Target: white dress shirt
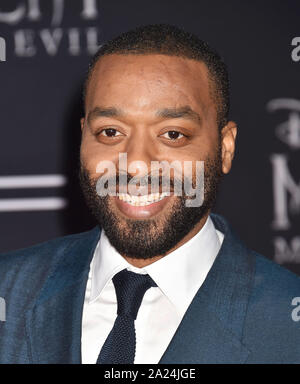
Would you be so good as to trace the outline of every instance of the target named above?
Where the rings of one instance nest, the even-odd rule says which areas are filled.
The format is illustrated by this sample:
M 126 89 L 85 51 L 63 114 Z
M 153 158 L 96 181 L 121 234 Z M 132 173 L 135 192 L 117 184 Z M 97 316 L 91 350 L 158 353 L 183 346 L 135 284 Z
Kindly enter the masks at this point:
M 225 235 L 216 230 L 210 216 L 206 223 L 196 235 L 179 248 L 153 263 L 143 268 L 137 268 L 128 263 L 115 249 L 110 243 L 103 229 L 91 263 L 87 285 L 83 311 L 82 326 L 82 364 L 94 364 L 106 339 L 114 324 L 117 314 L 117 299 L 112 279 L 115 274 L 125 268 L 133 272 L 149 274 L 158 286 L 147 290 L 142 301 L 135 323 L 136 335 L 136 351 L 134 363 L 146 363 L 157 364 L 167 348 L 192 300 L 204 281 L 215 260 Z

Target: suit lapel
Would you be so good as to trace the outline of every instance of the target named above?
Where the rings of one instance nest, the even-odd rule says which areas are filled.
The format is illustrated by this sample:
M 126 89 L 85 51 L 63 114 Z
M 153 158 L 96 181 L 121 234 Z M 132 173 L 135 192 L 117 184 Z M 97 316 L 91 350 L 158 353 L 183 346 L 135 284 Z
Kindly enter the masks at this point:
M 32 361 L 34 363 L 81 363 L 81 332 L 82 316 L 86 285 L 88 277 L 90 263 L 93 256 L 94 250 L 99 239 L 99 229 L 97 228 L 89 232 L 82 238 L 78 237 L 64 252 L 60 257 L 58 265 L 50 275 L 47 280 L 33 308 L 26 314 L 26 329 L 29 339 Z
M 211 215 L 215 225 L 225 236 L 219 253 L 204 283 L 195 296 L 174 336 L 159 363 L 161 364 L 172 363 L 241 363 L 245 362 L 250 352 L 242 342 L 243 327 L 254 274 L 254 261 L 245 247 L 236 237 L 225 220 L 216 215 Z
M 198 300 L 194 302 L 176 332 L 166 351 L 159 362 L 159 364 L 228 364 L 233 363 L 237 364 L 244 363 L 250 353 L 237 337 L 228 331 L 220 321 L 219 318 L 206 307 L 204 302 Z

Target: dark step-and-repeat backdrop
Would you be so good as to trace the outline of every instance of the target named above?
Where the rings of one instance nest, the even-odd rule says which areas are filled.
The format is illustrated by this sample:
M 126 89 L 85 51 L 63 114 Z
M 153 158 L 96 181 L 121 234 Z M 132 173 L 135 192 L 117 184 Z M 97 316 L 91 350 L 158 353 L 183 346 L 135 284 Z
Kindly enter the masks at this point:
M 300 274 L 300 1 L 222 0 L 150 0 L 0 0 L 0 252 L 21 248 L 59 236 L 89 229 L 95 224 L 84 206 L 77 181 L 78 153 L 80 140 L 81 84 L 91 56 L 104 41 L 136 26 L 151 23 L 168 23 L 177 25 L 198 35 L 219 51 L 228 65 L 231 78 L 231 117 L 239 126 L 236 155 L 232 171 L 223 181 L 215 211 L 225 216 L 248 246 Z

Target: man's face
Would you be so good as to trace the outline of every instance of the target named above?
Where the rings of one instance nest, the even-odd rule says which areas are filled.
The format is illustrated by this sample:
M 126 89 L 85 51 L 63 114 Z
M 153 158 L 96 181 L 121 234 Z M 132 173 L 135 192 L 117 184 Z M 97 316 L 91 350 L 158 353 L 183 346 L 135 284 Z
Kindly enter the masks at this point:
M 161 55 L 119 55 L 113 54 L 101 58 L 95 66 L 86 94 L 86 114 L 82 122 L 81 165 L 81 185 L 87 202 L 112 244 L 122 254 L 132 258 L 151 258 L 165 254 L 201 228 L 215 199 L 216 190 L 221 174 L 229 172 L 234 150 L 234 142 L 236 131 L 234 124 L 230 123 L 220 132 L 217 125 L 216 103 L 213 99 L 206 66 L 200 62 L 173 56 Z M 171 196 L 151 195 L 150 185 L 143 193 L 143 200 L 138 200 L 133 197 L 134 193 L 123 196 L 99 196 L 96 191 L 96 182 L 102 174 L 98 174 L 99 166 L 104 161 L 110 161 L 115 165 L 117 176 L 126 173 L 128 182 L 133 176 L 141 177 L 150 175 L 152 161 L 177 164 L 178 175 L 182 172 L 183 179 L 190 179 L 194 185 L 197 178 L 196 161 L 204 161 L 204 200 L 200 207 L 188 207 L 186 202 L 189 198 L 185 194 L 177 196 L 171 188 Z M 120 169 L 119 153 L 127 154 L 127 166 L 134 165 L 131 169 Z M 184 172 L 186 161 L 193 165 L 192 170 Z M 171 187 L 176 180 L 176 167 L 171 176 Z M 121 189 L 117 179 L 117 193 Z M 160 183 L 160 193 L 163 187 Z

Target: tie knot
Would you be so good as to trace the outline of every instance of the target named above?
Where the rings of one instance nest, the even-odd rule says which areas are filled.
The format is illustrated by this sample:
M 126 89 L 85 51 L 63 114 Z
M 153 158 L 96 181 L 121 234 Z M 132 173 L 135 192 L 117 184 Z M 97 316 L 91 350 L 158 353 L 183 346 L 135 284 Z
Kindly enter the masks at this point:
M 156 284 L 148 274 L 138 274 L 124 269 L 115 275 L 112 279 L 115 287 L 118 305 L 118 315 L 123 316 L 127 316 L 135 320 L 144 295 L 147 290 L 151 287 L 157 286 Z

